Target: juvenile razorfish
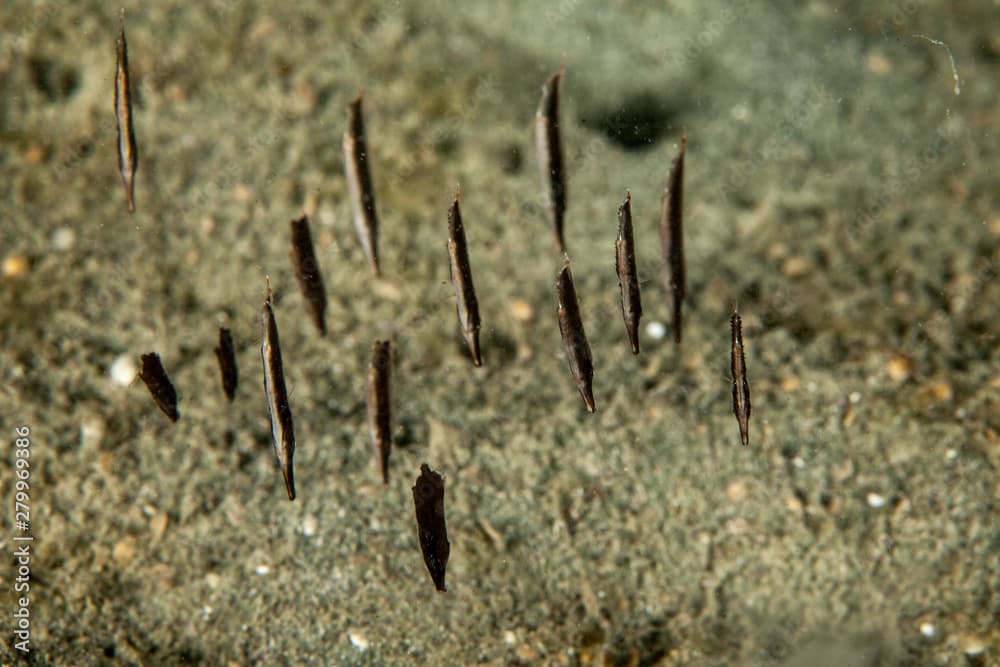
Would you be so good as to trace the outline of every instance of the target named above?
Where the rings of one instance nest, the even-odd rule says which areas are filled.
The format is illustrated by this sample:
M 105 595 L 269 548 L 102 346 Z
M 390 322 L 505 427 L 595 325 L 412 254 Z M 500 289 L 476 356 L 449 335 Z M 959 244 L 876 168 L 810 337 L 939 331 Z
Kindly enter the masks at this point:
M 749 446 L 749 422 L 751 411 L 750 393 L 748 383 L 745 359 L 745 353 L 742 335 L 741 319 L 738 313 L 734 311 L 731 320 L 731 332 L 732 336 L 731 349 L 731 361 L 733 408 L 734 413 L 738 421 L 742 445 Z
M 369 427 L 372 445 L 383 483 L 389 484 L 389 462 L 392 445 L 393 417 L 392 390 L 392 346 L 390 341 L 375 341 L 372 351 L 372 357 L 368 377 L 368 405 Z
M 558 72 L 552 75 L 543 87 L 542 94 L 535 120 L 535 132 L 537 156 L 541 173 L 542 185 L 546 200 L 548 218 L 554 233 L 558 252 L 562 254 L 566 253 L 563 230 L 564 220 L 567 204 L 567 193 L 564 154 L 561 128 L 560 109 L 561 84 L 565 71 L 565 63 Z
M 667 183 L 661 202 L 660 232 L 666 291 L 670 297 L 669 304 L 672 314 L 673 337 L 676 343 L 680 343 L 682 336 L 682 307 L 686 291 L 686 277 L 683 242 L 683 198 L 684 168 L 686 145 L 686 130 L 682 130 L 680 149 L 672 164 Z
M 568 363 L 578 389 L 589 413 L 594 413 L 596 409 L 592 386 L 594 370 L 590 347 L 584 328 L 576 292 L 570 268 L 569 258 L 565 256 L 563 266 L 559 273 L 557 281 L 558 315 L 559 325 Z
M 379 246 L 379 223 L 376 211 L 374 188 L 370 170 L 370 156 L 366 138 L 362 104 L 364 99 L 362 92 L 349 104 L 348 125 L 343 136 L 343 145 L 347 183 L 354 216 L 355 228 L 374 277 L 380 277 Z
M 179 417 L 177 393 L 163 366 L 159 355 L 155 352 L 141 355 L 142 368 L 139 375 L 150 392 L 154 400 L 163 413 L 173 422 L 178 421 Z
M 630 193 L 627 192 L 625 201 L 618 211 L 618 236 L 616 242 L 616 267 L 621 293 L 623 317 L 633 353 L 637 355 L 640 351 L 638 335 L 639 322 L 642 312 L 635 254 L 635 245 L 632 218 Z
M 437 591 L 446 592 L 445 578 L 450 549 L 444 511 L 444 480 L 440 474 L 432 470 L 425 462 L 421 467 L 421 472 L 412 488 L 418 529 L 418 537 L 423 559 Z
M 326 292 L 316 256 L 311 234 L 308 217 L 304 216 L 291 222 L 291 245 L 290 256 L 295 274 L 307 306 L 311 318 L 321 335 L 326 334 L 325 312 L 327 305 Z
M 450 274 L 456 297 L 456 307 L 461 330 L 469 348 L 475 366 L 482 366 L 479 341 L 480 321 L 478 303 L 473 282 L 465 233 L 460 208 L 460 190 L 457 190 L 448 215 L 449 231 L 448 247 L 450 262 Z
M 135 211 L 135 198 L 134 194 L 135 178 L 138 166 L 138 155 L 132 117 L 132 104 L 129 65 L 124 26 L 124 8 L 120 15 L 120 29 L 117 41 L 117 59 L 115 83 L 115 110 L 117 126 L 117 141 L 119 170 L 127 198 L 128 209 L 130 213 Z
M 269 410 L 274 450 L 281 470 L 289 501 L 294 501 L 296 497 L 294 481 L 293 461 L 295 446 L 295 437 L 292 416 L 285 383 L 278 330 L 273 308 L 273 295 L 269 284 L 266 299 L 263 305 L 261 317 L 262 335 L 261 351 L 263 362 L 265 393 Z
M 238 380 L 238 371 L 234 346 L 230 330 L 226 328 L 219 328 L 219 345 L 214 349 L 219 364 L 222 384 L 224 392 L 230 402 L 234 401 Z

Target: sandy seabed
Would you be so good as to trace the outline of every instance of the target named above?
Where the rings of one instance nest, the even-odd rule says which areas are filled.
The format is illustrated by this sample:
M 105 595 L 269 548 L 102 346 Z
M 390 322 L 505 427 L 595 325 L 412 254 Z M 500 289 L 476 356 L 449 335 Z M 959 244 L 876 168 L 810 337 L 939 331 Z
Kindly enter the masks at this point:
M 135 214 L 128 214 L 117 167 L 113 96 L 118 5 L 14 1 L 0 15 L 0 186 L 4 190 L 0 246 L 0 417 L 8 447 L 0 462 L 4 537 L 30 536 L 30 657 L 16 650 L 19 566 L 13 539 L 0 578 L 4 662 L 46 665 L 944 665 L 997 664 L 1000 637 L 1000 530 L 997 505 L 1000 458 L 1000 191 L 997 187 L 1000 51 L 992 2 L 613 3 L 572 0 L 536 8 L 528 3 L 128 3 L 125 8 L 139 157 Z M 532 128 L 542 83 L 566 60 L 563 115 L 569 193 L 566 238 L 594 360 L 597 414 L 587 415 L 567 367 L 555 315 L 556 252 L 543 210 Z M 341 144 L 348 102 L 362 87 L 382 232 L 383 280 L 372 281 L 351 221 Z M 683 345 L 672 343 L 657 236 L 660 197 L 683 127 L 688 135 L 685 204 L 688 287 Z M 273 288 L 297 437 L 295 502 L 288 502 L 272 449 L 259 346 L 266 277 Z M 483 369 L 474 369 L 458 327 L 448 270 L 446 213 L 458 182 L 482 320 Z M 451 552 L 447 593 L 435 593 L 418 548 L 411 489 L 423 461 L 443 475 Z M 388 486 L 382 485 L 368 439 L 365 386 L 372 341 L 395 341 L 395 442 Z M 637 358 L 628 348 L 614 267 L 615 214 L 628 189 L 633 201 L 644 312 Z M 308 212 L 330 303 L 325 338 L 310 321 L 289 260 L 289 220 Z M 729 315 L 739 303 L 752 396 L 751 447 L 741 447 L 730 399 Z M 132 372 L 150 351 L 159 353 L 180 397 L 180 421 L 169 423 Z M 241 380 L 233 403 L 225 400 L 213 351 L 220 325 L 233 331 Z M 15 524 L 18 433 L 30 429 L 30 529 Z

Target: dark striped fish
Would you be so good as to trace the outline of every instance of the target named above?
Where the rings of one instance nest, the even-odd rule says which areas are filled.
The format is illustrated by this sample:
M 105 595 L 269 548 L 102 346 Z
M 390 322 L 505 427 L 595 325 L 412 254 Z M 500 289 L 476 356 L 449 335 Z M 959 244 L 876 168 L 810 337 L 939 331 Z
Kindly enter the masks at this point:
M 262 309 L 261 323 L 262 327 L 262 337 L 261 350 L 263 362 L 265 391 L 270 417 L 274 450 L 281 470 L 289 501 L 293 501 L 296 497 L 294 482 L 293 461 L 295 446 L 295 437 L 292 416 L 285 383 L 277 324 L 272 305 L 272 292 L 268 285 L 268 293 Z
M 364 93 L 360 93 L 349 105 L 348 127 L 343 136 L 343 144 L 347 182 L 353 211 L 356 231 L 374 276 L 379 277 L 380 271 L 378 245 L 379 239 L 379 223 L 376 211 L 374 187 L 370 171 L 369 154 L 366 139 L 362 105 Z
M 683 242 L 683 195 L 684 165 L 686 145 L 686 131 L 682 131 L 680 151 L 673 161 L 668 180 L 661 202 L 660 236 L 665 272 L 665 288 L 671 298 L 669 304 L 672 314 L 672 324 L 675 343 L 680 343 L 682 336 L 682 307 L 686 289 L 686 279 Z
M 561 84 L 565 69 L 563 64 L 558 72 L 551 76 L 543 88 L 542 94 L 535 121 L 536 150 L 541 173 L 543 190 L 546 194 L 548 218 L 554 232 L 558 253 L 565 253 L 563 226 L 567 203 L 566 177 L 560 118 L 560 104 Z
M 228 400 L 233 402 L 238 381 L 238 371 L 233 342 L 230 330 L 225 328 L 219 328 L 219 345 L 214 349 L 219 365 L 223 388 Z
M 132 117 L 132 102 L 126 38 L 124 28 L 124 9 L 120 16 L 120 30 L 117 42 L 117 61 L 115 83 L 115 109 L 117 125 L 118 164 L 124 188 L 126 192 L 129 212 L 134 212 L 135 208 L 134 188 L 138 162 L 138 155 Z
M 563 266 L 557 280 L 558 316 L 560 329 L 569 365 L 577 387 L 589 412 L 593 414 L 596 410 L 592 387 L 594 371 L 590 347 L 584 329 L 576 292 L 572 277 L 569 258 L 565 257 Z
M 311 318 L 321 335 L 326 334 L 325 313 L 327 302 L 325 288 L 319 268 L 310 231 L 308 216 L 304 216 L 299 219 L 291 221 L 291 246 L 290 255 L 297 280 L 299 284 Z
M 419 542 L 424 561 L 437 591 L 446 592 L 445 580 L 447 563 L 450 555 L 450 544 L 448 540 L 444 509 L 444 480 L 440 474 L 432 470 L 425 462 L 421 467 L 421 472 L 412 489 L 415 506 Z
M 448 248 L 450 260 L 450 274 L 456 297 L 456 308 L 462 333 L 467 343 L 476 366 L 482 366 L 479 341 L 480 320 L 478 304 L 473 283 L 465 234 L 460 209 L 460 190 L 457 190 L 448 216 L 449 230 Z
M 731 330 L 732 336 L 731 359 L 733 410 L 739 424 L 742 445 L 749 446 L 749 420 L 751 412 L 750 392 L 747 377 L 744 346 L 742 335 L 741 319 L 738 312 L 734 312 L 731 318 Z
M 167 374 L 157 353 L 149 353 L 141 355 L 142 368 L 139 375 L 147 387 L 161 411 L 173 422 L 177 422 L 179 418 L 178 401 L 176 391 Z
M 389 460 L 391 452 L 393 423 L 392 404 L 392 347 L 390 341 L 376 341 L 373 346 L 372 357 L 369 373 L 368 410 L 371 440 L 384 484 L 389 483 Z
M 642 312 L 639 283 L 636 266 L 634 234 L 632 220 L 630 193 L 627 192 L 626 199 L 618 211 L 618 236 L 616 242 L 616 268 L 621 292 L 623 316 L 633 353 L 637 355 L 640 351 L 638 333 L 639 322 Z

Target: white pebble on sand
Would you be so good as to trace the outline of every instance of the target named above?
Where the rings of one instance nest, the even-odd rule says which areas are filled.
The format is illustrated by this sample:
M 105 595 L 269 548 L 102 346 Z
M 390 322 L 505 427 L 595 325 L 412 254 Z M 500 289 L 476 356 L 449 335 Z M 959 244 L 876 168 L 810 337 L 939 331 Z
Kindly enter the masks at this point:
M 348 637 L 351 644 L 360 651 L 364 651 L 367 650 L 370 644 L 367 638 L 359 631 L 354 630 L 348 633 Z
M 270 573 L 270 569 L 268 565 L 261 564 L 261 565 L 256 566 L 254 571 L 257 575 L 264 576 L 268 575 Z
M 867 502 L 871 508 L 879 508 L 883 507 L 886 503 L 886 499 L 881 495 L 873 492 L 867 493 Z
M 81 447 L 85 449 L 96 449 L 104 439 L 106 432 L 106 423 L 104 419 L 98 416 L 91 416 L 84 419 L 80 427 Z
M 963 650 L 966 656 L 970 658 L 977 658 L 985 653 L 986 647 L 985 643 L 978 638 L 972 637 L 965 638 Z
M 301 528 L 302 535 L 306 537 L 311 537 L 316 534 L 317 526 L 317 520 L 314 515 L 309 514 L 303 517 Z
M 52 234 L 51 243 L 54 249 L 62 251 L 72 248 L 75 243 L 75 233 L 73 229 L 69 227 L 61 227 Z
M 109 374 L 112 381 L 116 384 L 127 388 L 134 380 L 138 372 L 136 367 L 134 358 L 126 354 L 118 357 L 113 361 L 109 369 Z
M 663 323 L 654 320 L 646 324 L 646 334 L 651 338 L 655 340 L 660 340 L 664 338 L 666 334 L 666 327 Z
M 929 639 L 934 637 L 936 633 L 936 629 L 934 625 L 928 622 L 925 622 L 920 625 L 920 632 L 922 636 Z

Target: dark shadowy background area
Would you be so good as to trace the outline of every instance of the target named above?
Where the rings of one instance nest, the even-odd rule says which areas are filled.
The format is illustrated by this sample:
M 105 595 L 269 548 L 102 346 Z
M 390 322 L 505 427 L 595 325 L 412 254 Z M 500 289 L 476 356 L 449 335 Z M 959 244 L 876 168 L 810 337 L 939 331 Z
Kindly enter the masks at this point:
M 117 4 L 14 1 L 0 10 L 0 257 L 0 418 L 8 448 L 0 461 L 4 535 L 13 535 L 14 426 L 31 428 L 32 640 L 34 664 L 377 665 L 964 665 L 970 655 L 995 664 L 1000 638 L 998 480 L 1000 461 L 1000 189 L 997 181 L 1000 8 L 995 1 L 635 3 L 562 0 L 540 9 L 532 3 L 127 3 L 126 18 L 139 154 L 135 215 L 128 215 L 117 168 L 113 106 Z M 596 415 L 586 414 L 566 365 L 556 322 L 554 284 L 560 261 L 544 216 L 532 128 L 542 84 L 562 61 L 569 199 L 566 238 L 596 365 Z M 667 322 L 657 232 L 660 196 L 683 127 L 688 135 L 685 213 L 689 288 L 683 346 L 645 325 Z M 341 145 L 348 101 L 362 88 L 382 227 L 384 281 L 372 283 L 349 215 Z M 298 501 L 288 503 L 274 458 L 262 384 L 259 313 L 268 276 L 273 287 L 296 429 Z M 365 375 L 373 340 L 389 336 L 396 340 L 397 436 L 387 488 L 378 479 L 365 423 Z M 459 332 L 448 275 L 446 211 L 458 182 L 483 321 L 483 369 L 474 369 Z M 447 594 L 436 594 L 419 554 L 410 488 L 423 461 L 444 475 L 451 550 Z M 629 351 L 614 270 L 615 214 L 628 189 L 633 197 L 644 310 L 641 356 Z M 307 211 L 331 303 L 325 339 L 310 323 L 289 260 L 289 220 Z M 730 402 L 729 316 L 737 301 L 743 319 L 752 396 L 751 447 L 742 449 Z M 170 424 L 132 373 L 148 351 L 158 351 L 181 397 L 179 423 Z M 219 325 L 233 329 L 241 377 L 235 403 L 225 402 L 213 350 Z M 13 556 L 0 571 L 1 650 L 12 661 Z

